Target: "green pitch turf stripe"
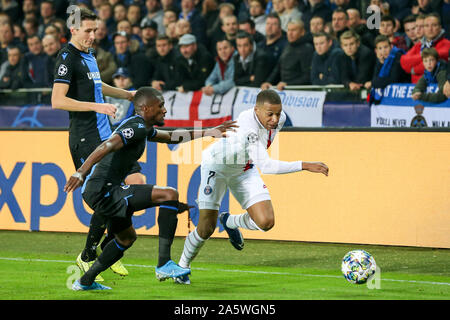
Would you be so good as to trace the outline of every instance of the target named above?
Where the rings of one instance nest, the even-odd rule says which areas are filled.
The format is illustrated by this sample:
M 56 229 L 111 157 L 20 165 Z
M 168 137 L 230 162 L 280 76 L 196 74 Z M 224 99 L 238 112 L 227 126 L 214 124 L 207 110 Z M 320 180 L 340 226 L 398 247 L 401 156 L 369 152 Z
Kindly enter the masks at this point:
M 244 270 L 222 269 L 214 269 L 214 271 L 226 272 L 245 273 L 257 274 L 278 275 L 296 276 L 305 277 L 333 278 L 342 278 L 342 276 L 326 275 L 303 274 L 301 273 L 276 272 L 264 271 Z M 0 257 L 0 260 L 19 261 L 41 262 L 48 263 L 63 263 L 74 264 L 74 261 L 60 260 L 36 259 L 17 258 L 7 257 Z M 407 283 L 425 284 L 434 285 L 443 285 L 450 286 L 450 283 L 446 282 L 438 282 L 426 281 L 410 280 L 390 279 L 382 278 L 382 281 L 400 282 Z M 154 269 L 156 266 L 149 265 L 129 264 L 125 264 L 123 265 L 129 267 L 146 268 L 150 268 Z M 213 271 L 212 269 L 204 268 L 192 268 L 193 270 L 206 271 Z

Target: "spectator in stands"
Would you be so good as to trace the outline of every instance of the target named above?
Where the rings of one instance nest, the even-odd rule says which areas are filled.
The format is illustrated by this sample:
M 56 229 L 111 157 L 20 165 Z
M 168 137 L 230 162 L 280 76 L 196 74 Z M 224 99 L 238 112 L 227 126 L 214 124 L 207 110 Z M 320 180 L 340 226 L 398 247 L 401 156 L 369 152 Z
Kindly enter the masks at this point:
M 253 39 L 256 44 L 260 43 L 261 41 L 265 41 L 265 37 L 259 32 L 255 29 L 255 24 L 253 20 L 249 18 L 244 20 L 239 21 L 239 31 L 243 31 L 251 35 Z
M 151 20 L 155 21 L 158 25 L 158 33 L 163 35 L 165 30 L 164 26 L 163 21 L 164 12 L 158 0 L 146 0 L 145 2 L 145 6 L 147 11 L 147 15 L 142 19 L 141 23 L 145 23 Z
M 363 44 L 369 48 L 374 48 L 374 41 L 377 34 L 377 29 L 371 30 L 367 27 L 367 25 L 365 21 L 361 19 L 361 16 L 359 10 L 352 8 L 346 10 L 348 17 L 348 28 L 353 29 L 360 37 L 362 45 Z
M 102 49 L 106 51 L 111 51 L 113 47 L 113 45 L 112 41 L 109 37 L 108 32 L 107 25 L 104 21 L 99 19 L 97 22 L 97 29 L 95 33 L 95 40 Z
M 19 47 L 15 46 L 11 46 L 7 48 L 8 60 L 1 64 L 0 69 L 0 89 L 11 89 L 15 90 L 21 88 L 26 88 L 31 87 L 31 81 L 28 75 L 21 52 Z
M 166 34 L 169 38 L 172 44 L 175 45 L 178 43 L 178 40 L 176 32 L 176 28 L 177 22 L 170 22 L 165 28 L 165 36 Z
M 373 52 L 367 47 L 360 43 L 360 39 L 358 34 L 351 30 L 350 30 L 343 33 L 340 38 L 340 44 L 344 54 L 339 57 L 338 61 L 341 77 L 341 83 L 351 90 L 359 90 L 369 81 L 371 81 L 376 58 Z
M 234 48 L 236 44 L 235 41 L 238 30 L 238 24 L 237 17 L 233 15 L 229 15 L 221 18 L 221 30 L 216 32 L 211 39 L 210 51 L 212 55 L 217 55 L 216 48 L 217 50 L 216 43 L 224 38 L 228 39 L 232 44 Z
M 105 96 L 105 103 L 110 103 L 115 105 L 117 109 L 115 115 L 115 117 L 109 116 L 109 121 L 113 128 L 117 127 L 123 120 L 132 116 L 135 112 L 133 102 L 129 100 L 125 99 L 114 98 L 109 96 Z M 135 90 L 131 79 L 128 70 L 125 68 L 118 68 L 114 74 L 112 75 L 114 88 L 115 87 L 130 91 Z
M 394 32 L 395 22 L 394 18 L 389 15 L 385 15 L 381 17 L 379 33 L 381 35 L 383 35 L 389 38 L 391 44 L 396 47 L 402 50 L 407 51 L 408 49 L 406 42 L 406 41 L 403 36 L 399 35 L 396 36 Z
M 211 48 L 214 48 L 214 52 L 216 50 L 215 47 L 215 42 L 218 40 L 223 38 L 223 36 L 224 32 L 222 28 L 223 26 L 223 19 L 228 16 L 234 16 L 235 7 L 232 3 L 228 3 L 226 2 L 219 5 L 218 14 L 214 22 L 208 27 L 207 34 L 207 38 L 211 40 L 212 41 Z
M 216 58 L 216 63 L 211 73 L 205 81 L 205 85 L 202 89 L 203 93 L 207 95 L 220 94 L 224 94 L 228 91 L 235 86 L 234 81 L 234 61 L 233 56 L 236 52 L 232 42 L 225 38 L 216 43 L 217 48 L 216 49 L 218 55 Z
M 423 49 L 432 47 L 436 49 L 439 55 L 440 59 L 447 61 L 448 57 L 448 52 L 450 48 L 450 41 L 444 38 L 444 31 L 441 26 L 440 16 L 435 13 L 430 13 L 424 20 L 424 37 L 409 50 L 406 54 L 401 57 L 401 67 L 409 74 L 411 74 L 411 82 L 415 84 L 424 73 L 424 66 L 422 62 L 421 53 Z
M 11 21 L 16 21 L 19 19 L 20 13 L 20 8 L 18 4 L 15 0 L 2 0 L 0 4 L 0 11 L 5 12 L 11 19 Z
M 24 0 L 22 4 L 23 20 L 24 21 L 29 17 L 34 16 L 32 17 L 36 17 L 37 9 L 37 8 L 36 4 L 34 0 Z
M 24 29 L 23 26 L 17 23 L 15 23 L 13 24 L 14 38 L 15 38 L 19 40 L 23 45 L 26 45 L 26 37 L 27 37 Z
M 158 55 L 155 60 L 154 64 L 155 68 L 155 71 L 153 76 L 152 87 L 160 91 L 165 90 L 175 90 L 178 85 L 178 77 L 176 73 L 177 55 L 173 49 L 173 45 L 168 36 L 164 35 L 159 35 L 156 40 L 156 50 Z
M 202 10 L 201 14 L 205 20 L 206 26 L 206 34 L 208 39 L 209 39 L 211 35 L 214 31 L 213 31 L 218 25 L 216 24 L 219 19 L 219 11 L 218 7 L 219 7 L 217 0 L 203 0 L 202 5 Z
M 176 10 L 172 8 L 171 8 L 164 10 L 163 20 L 163 24 L 165 32 L 169 24 L 178 20 L 178 15 Z
M 276 66 L 270 74 L 265 83 L 262 84 L 261 89 L 267 89 L 272 85 L 276 85 L 278 90 L 283 90 L 286 85 L 306 85 L 311 84 L 310 76 L 312 59 L 314 51 L 313 47 L 305 36 L 305 30 L 304 23 L 300 20 L 296 21 L 291 21 L 288 25 L 288 30 L 287 34 L 288 44 L 285 48 Z
M 26 18 L 23 23 L 23 26 L 25 30 L 26 36 L 30 36 L 38 33 L 38 29 L 39 25 L 37 19 L 35 18 Z
M 439 54 L 435 48 L 427 48 L 422 51 L 421 55 L 423 60 L 423 64 L 425 69 L 424 74 L 418 81 L 412 93 L 412 99 L 435 103 L 440 103 L 446 101 L 447 98 L 443 91 L 447 78 L 447 66 L 444 60 L 439 60 Z M 426 88 L 431 85 L 437 85 L 439 89 L 438 92 L 432 93 L 426 93 Z
M 257 31 L 263 35 L 265 35 L 265 27 L 266 21 L 265 8 L 265 4 L 263 0 L 250 0 L 249 3 L 250 6 L 249 11 L 250 17 L 254 22 L 256 31 Z
M 112 53 L 101 48 L 96 39 L 93 43 L 93 49 L 95 50 L 97 63 L 101 76 L 102 81 L 108 84 L 113 84 L 113 75 L 117 69 L 117 66 Z
M 302 18 L 302 13 L 299 11 L 298 6 L 298 0 L 283 0 L 284 10 L 282 14 L 283 15 L 280 15 L 281 22 L 281 26 L 284 31 L 287 32 L 288 24 L 291 21 L 297 20 L 301 20 Z
M 118 3 L 113 6 L 113 15 L 116 26 L 117 27 L 117 26 L 121 21 L 126 20 L 127 16 L 127 8 L 124 4 L 120 3 Z M 115 30 L 118 31 L 117 29 Z
M 310 19 L 309 32 L 312 34 L 318 33 L 324 31 L 325 23 L 324 19 L 320 16 L 314 16 Z
M 143 51 L 145 52 L 146 56 L 152 59 L 156 57 L 157 54 L 156 49 L 156 39 L 158 35 L 158 26 L 156 22 L 152 20 L 147 20 L 149 21 L 143 21 L 141 24 L 142 35 L 142 39 Z
M 27 38 L 28 51 L 24 56 L 25 62 L 24 62 L 28 72 L 28 74 L 32 82 L 32 86 L 37 88 L 46 87 L 50 87 L 50 83 L 48 83 L 48 79 L 46 67 L 47 61 L 47 55 L 43 51 L 43 47 L 40 38 L 36 35 Z
M 383 89 L 388 85 L 394 83 L 401 83 L 408 82 L 408 77 L 401 67 L 400 62 L 400 57 L 404 54 L 404 50 L 398 48 L 393 45 L 388 37 L 384 35 L 378 35 L 375 40 L 375 50 L 377 61 L 371 83 L 366 83 L 365 86 L 368 89 L 373 89 L 371 92 L 371 101 L 379 101 L 381 97 L 378 92 L 374 91 L 377 89 Z
M 181 37 L 185 34 L 190 34 L 192 33 L 192 29 L 189 21 L 185 19 L 180 19 L 176 22 L 175 29 L 175 33 L 177 41 L 178 42 Z
M 283 19 L 284 16 L 283 15 L 285 11 L 285 9 L 284 0 L 272 0 L 273 10 L 272 12 L 277 14 L 280 17 L 281 21 L 281 25 L 284 32 L 288 31 L 287 30 L 287 23 L 286 25 Z
M 113 39 L 114 47 L 115 48 L 114 59 L 118 67 L 123 67 L 128 69 L 132 80 L 134 84 L 137 88 L 151 84 L 150 81 L 153 72 L 153 68 L 148 58 L 142 53 L 137 50 L 139 48 L 131 48 L 131 37 L 125 32 L 114 33 Z
M 205 81 L 213 69 L 214 63 L 213 59 L 209 53 L 204 47 L 197 45 L 197 41 L 195 36 L 191 34 L 185 34 L 180 39 L 179 43 L 178 43 L 181 56 L 178 60 L 177 67 L 177 73 L 180 83 L 177 89 L 180 92 L 193 91 L 200 90 L 204 85 Z
M 337 84 L 341 83 L 338 65 L 338 59 L 343 53 L 341 49 L 333 46 L 333 39 L 331 35 L 322 31 L 323 32 L 314 33 L 313 38 L 315 51 L 312 58 L 311 79 L 311 83 L 314 85 L 320 85 Z
M 45 53 L 47 56 L 47 61 L 46 66 L 47 72 L 46 72 L 49 85 L 52 86 L 53 84 L 54 72 L 56 60 L 58 53 L 61 48 L 61 43 L 52 35 L 46 35 L 42 40 L 43 49 Z
M 40 4 L 40 15 L 41 19 L 40 20 L 38 29 L 38 33 L 41 39 L 45 34 L 44 33 L 45 29 L 52 21 L 55 17 L 55 13 L 54 2 L 51 0 L 42 0 Z
M 178 19 L 184 19 L 188 20 L 191 26 L 192 33 L 196 38 L 196 42 L 201 43 L 207 46 L 207 40 L 206 31 L 207 29 L 205 20 L 201 14 L 202 13 L 195 8 L 195 0 L 181 0 L 181 11 Z
M 237 36 L 236 42 L 238 53 L 238 55 L 233 56 L 235 68 L 234 77 L 235 84 L 239 86 L 260 87 L 271 71 L 268 67 L 268 57 L 263 51 L 256 49 L 252 36 L 246 32 L 240 31 Z
M 258 49 L 263 50 L 269 58 L 269 68 L 272 69 L 277 64 L 280 57 L 288 41 L 281 27 L 281 21 L 276 13 L 272 13 L 268 15 L 267 14 L 265 32 L 266 30 L 266 40 L 261 42 L 257 44 Z
M 99 19 L 103 21 L 105 23 L 107 30 L 111 33 L 117 32 L 116 31 L 116 23 L 114 19 L 113 8 L 111 4 L 107 2 L 103 2 L 100 6 L 98 11 L 98 15 Z
M 14 38 L 14 36 L 12 24 L 8 23 L 3 23 L 0 26 L 0 65 L 8 59 L 7 47 L 11 46 L 18 46 L 22 53 L 27 51 L 23 44 L 18 39 Z
M 424 35 L 424 21 L 426 16 L 423 14 L 419 14 L 416 18 L 416 27 L 415 29 L 416 35 L 419 41 L 422 40 L 422 39 Z
M 347 27 L 349 19 L 346 11 L 342 9 L 338 8 L 332 14 L 332 34 L 335 38 L 336 39 L 340 39 L 340 36 L 345 32 L 349 30 L 349 28 Z
M 433 11 L 432 1 L 430 0 L 419 0 L 412 6 L 411 10 L 412 14 L 418 15 L 419 14 L 424 14 L 426 15 L 432 13 Z
M 141 8 L 139 4 L 137 3 L 131 3 L 128 8 L 127 15 L 127 20 L 133 25 L 139 25 L 142 18 L 141 15 Z
M 450 40 L 450 0 L 439 0 L 441 1 L 437 1 L 436 5 L 435 12 L 440 12 L 441 14 L 441 19 L 442 25 L 444 29 L 446 32 L 446 38 Z
M 420 40 L 417 35 L 416 30 L 416 17 L 413 15 L 408 15 L 403 21 L 403 27 L 405 34 L 404 38 L 405 38 L 407 49 L 406 51 L 412 48 L 412 46 Z
M 305 24 L 306 27 L 309 28 L 309 24 L 312 17 L 315 16 L 320 16 L 324 19 L 325 23 L 330 22 L 331 20 L 332 15 L 332 11 L 329 6 L 325 3 L 325 0 L 308 0 L 308 2 L 304 7 L 303 12 L 301 9 L 302 13 L 302 20 Z

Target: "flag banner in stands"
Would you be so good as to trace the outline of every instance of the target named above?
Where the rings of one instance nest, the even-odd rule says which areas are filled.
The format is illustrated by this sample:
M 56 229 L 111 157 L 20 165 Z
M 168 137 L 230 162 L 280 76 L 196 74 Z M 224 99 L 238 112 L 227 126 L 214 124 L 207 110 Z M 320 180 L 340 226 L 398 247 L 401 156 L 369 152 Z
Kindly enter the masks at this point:
M 282 91 L 277 91 L 280 96 L 284 112 L 286 113 L 287 117 L 285 126 L 304 127 L 322 127 L 322 121 L 323 109 L 326 93 L 325 91 L 303 91 L 286 90 Z M 236 120 L 240 113 L 245 110 L 254 107 L 256 103 L 256 96 L 262 90 L 258 88 L 240 87 L 233 106 L 233 119 Z
M 412 99 L 412 92 L 414 88 L 415 84 L 396 84 L 387 86 L 383 91 L 376 92 L 380 96 L 382 96 L 379 104 L 371 104 L 371 127 L 450 127 L 450 99 L 440 103 L 431 103 Z M 436 93 L 438 88 L 436 85 L 427 87 L 427 92 Z
M 237 89 L 233 88 L 223 95 L 217 94 L 209 96 L 198 91 L 182 93 L 175 91 L 165 91 L 163 94 L 167 111 L 165 118 L 165 126 L 170 127 L 196 127 L 200 126 L 207 127 L 211 127 L 219 125 L 226 120 L 231 120 L 231 116 L 233 103 Z

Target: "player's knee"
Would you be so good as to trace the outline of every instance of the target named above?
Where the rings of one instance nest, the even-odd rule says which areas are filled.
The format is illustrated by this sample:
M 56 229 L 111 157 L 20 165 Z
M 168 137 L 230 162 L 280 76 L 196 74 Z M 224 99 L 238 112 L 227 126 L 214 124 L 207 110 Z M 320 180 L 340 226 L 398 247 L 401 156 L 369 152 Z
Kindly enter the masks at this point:
M 267 217 L 263 219 L 262 219 L 259 224 L 258 227 L 264 231 L 268 231 L 273 228 L 274 224 L 274 218 L 272 217 Z
M 165 200 L 163 201 L 178 201 L 179 197 L 179 194 L 177 190 L 173 188 L 168 187 L 165 192 Z
M 125 235 L 122 235 L 120 238 L 116 236 L 116 240 L 123 248 L 127 248 L 127 249 L 132 246 L 135 241 L 137 240 L 137 236 L 136 232 L 130 232 Z
M 200 237 L 205 240 L 210 238 L 210 236 L 214 233 L 215 227 L 215 225 L 210 224 L 206 224 L 202 226 L 197 226 L 197 232 Z

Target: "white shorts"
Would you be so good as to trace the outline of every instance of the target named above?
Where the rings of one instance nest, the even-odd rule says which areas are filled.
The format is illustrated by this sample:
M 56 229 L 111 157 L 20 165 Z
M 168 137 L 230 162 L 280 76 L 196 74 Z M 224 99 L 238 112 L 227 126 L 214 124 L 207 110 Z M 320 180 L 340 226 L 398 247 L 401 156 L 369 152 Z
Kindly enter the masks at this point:
M 223 198 L 228 188 L 244 210 L 248 209 L 252 205 L 260 201 L 271 200 L 269 192 L 256 167 L 243 172 L 243 168 L 236 170 L 236 166 L 232 168 L 225 165 L 216 165 L 202 164 L 201 171 L 201 181 L 198 196 L 198 201 L 199 209 L 219 210 Z

